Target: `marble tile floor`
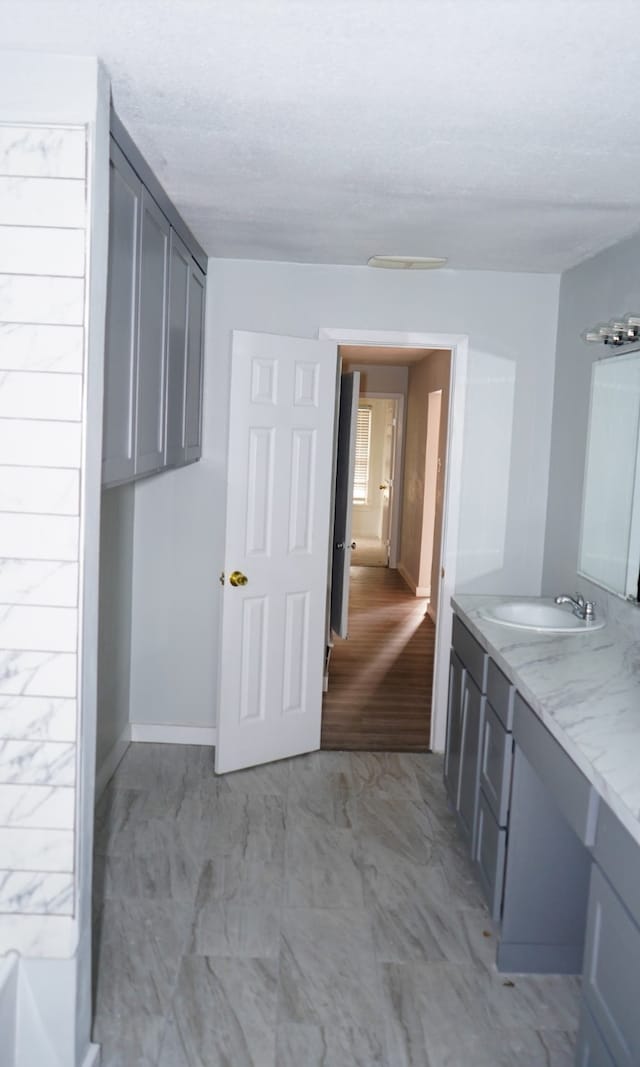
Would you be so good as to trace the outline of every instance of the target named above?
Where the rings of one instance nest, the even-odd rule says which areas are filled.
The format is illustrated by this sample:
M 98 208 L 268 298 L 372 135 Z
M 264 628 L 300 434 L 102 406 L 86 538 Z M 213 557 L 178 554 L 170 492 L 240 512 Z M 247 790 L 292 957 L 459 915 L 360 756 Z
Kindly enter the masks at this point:
M 99 803 L 96 820 L 94 894 L 94 1039 L 102 1044 L 102 1067 L 518 1067 L 572 1067 L 577 1015 L 578 980 L 558 977 L 517 977 L 507 981 L 493 966 L 496 939 L 444 797 L 441 759 L 429 754 L 324 752 L 215 778 L 211 748 L 133 744 Z

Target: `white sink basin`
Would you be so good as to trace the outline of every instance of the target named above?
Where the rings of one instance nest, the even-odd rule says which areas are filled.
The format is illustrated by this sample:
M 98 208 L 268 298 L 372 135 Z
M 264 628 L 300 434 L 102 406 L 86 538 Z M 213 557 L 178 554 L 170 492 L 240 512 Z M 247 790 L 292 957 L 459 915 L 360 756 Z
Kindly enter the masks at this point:
M 482 614 L 487 620 L 510 627 L 541 632 L 555 633 L 578 634 L 601 629 L 606 625 L 604 619 L 587 622 L 575 616 L 570 605 L 556 605 L 553 601 L 540 599 L 523 600 L 504 602 L 484 610 Z

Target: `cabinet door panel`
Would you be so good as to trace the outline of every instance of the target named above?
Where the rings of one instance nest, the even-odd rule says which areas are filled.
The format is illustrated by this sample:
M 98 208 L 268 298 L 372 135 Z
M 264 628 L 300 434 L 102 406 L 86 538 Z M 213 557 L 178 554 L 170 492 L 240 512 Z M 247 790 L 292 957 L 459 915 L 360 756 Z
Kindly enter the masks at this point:
M 590 890 L 583 981 L 583 996 L 618 1067 L 636 1067 L 640 1060 L 640 1019 L 638 1011 L 638 990 L 640 986 L 640 931 L 596 865 L 593 867 Z
M 186 247 L 173 230 L 171 230 L 168 317 L 167 409 L 165 453 L 165 464 L 175 466 L 184 460 L 186 366 L 187 348 L 188 302 L 191 268 L 191 257 Z
M 479 877 L 493 920 L 499 921 L 501 913 L 507 830 L 499 827 L 483 794 L 480 789 L 478 805 L 478 829 L 477 833 L 476 862 Z
M 189 288 L 189 315 L 187 357 L 184 454 L 186 462 L 199 459 L 202 451 L 202 411 L 203 365 L 205 291 L 205 276 L 192 261 Z
M 164 458 L 167 292 L 169 240 L 169 224 L 151 197 L 143 189 L 142 209 L 139 303 L 136 458 L 136 474 L 149 473 L 162 467 Z
M 110 177 L 109 255 L 105 342 L 103 453 L 103 482 L 107 485 L 133 478 L 135 464 L 135 403 L 137 348 L 137 295 L 139 268 L 140 217 L 142 190 L 140 181 L 117 146 L 111 142 Z
M 581 1010 L 581 1019 L 577 1045 L 576 1067 L 617 1067 L 609 1053 L 588 1008 L 583 1002 Z
M 453 649 L 450 658 L 449 689 L 447 729 L 444 770 L 444 780 L 446 790 L 452 805 L 457 811 L 459 800 L 459 779 L 462 736 L 462 718 L 463 712 L 462 693 L 465 671 Z
M 507 824 L 512 757 L 512 735 L 506 731 L 491 705 L 487 701 L 483 734 L 480 771 L 480 785 L 499 825 L 503 827 Z
M 472 857 L 475 859 L 477 826 L 477 812 L 479 788 L 480 750 L 484 722 L 485 698 L 467 672 L 463 692 L 463 720 L 458 814 L 460 828 L 469 845 Z

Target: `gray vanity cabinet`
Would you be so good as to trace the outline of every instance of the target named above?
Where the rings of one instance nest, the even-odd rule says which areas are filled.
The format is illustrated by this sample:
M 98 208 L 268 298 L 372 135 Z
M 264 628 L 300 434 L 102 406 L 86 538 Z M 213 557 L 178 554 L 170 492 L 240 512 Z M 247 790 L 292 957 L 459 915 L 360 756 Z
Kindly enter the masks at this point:
M 116 144 L 112 142 L 110 165 L 110 203 L 108 276 L 105 343 L 103 461 L 103 483 L 110 484 L 132 479 L 135 471 L 138 296 L 142 185 L 140 180 Z
M 480 750 L 484 721 L 486 698 L 475 683 L 468 671 L 463 688 L 462 739 L 460 766 L 460 776 L 459 799 L 457 812 L 460 829 L 469 846 L 471 857 L 475 856 L 476 843 L 479 787 Z
M 462 731 L 463 684 L 466 671 L 453 649 L 450 656 L 447 728 L 444 767 L 444 783 L 452 807 L 457 811 L 459 802 L 460 766 Z
M 475 854 L 477 825 L 479 784 L 480 748 L 484 722 L 488 655 L 458 618 L 454 615 L 452 636 L 453 648 L 450 666 L 450 681 L 447 738 L 445 754 L 445 783 L 451 804 L 456 813 L 460 830 L 468 844 L 471 855 Z
M 636 1067 L 640 1062 L 640 1013 L 638 1009 L 640 982 L 640 848 L 609 808 L 602 804 L 599 810 L 588 909 L 584 967 L 582 988 L 584 1000 L 579 1040 L 578 1064 L 583 1067 L 610 1062 L 618 1067 Z M 591 1050 L 599 1042 L 607 1051 L 610 1058 L 595 1059 Z
M 147 474 L 162 468 L 164 461 L 164 449 L 167 352 L 167 313 L 170 229 L 169 223 L 148 192 L 143 187 L 142 206 L 139 301 L 138 314 L 138 358 L 135 474 L 140 475 Z
M 575 1061 L 576 1067 L 617 1067 L 616 1062 L 612 1059 L 599 1031 L 588 1009 L 583 1004 L 577 1044 L 576 1060 Z
M 493 919 L 499 921 L 502 904 L 513 747 L 512 727 L 515 689 L 493 661 L 489 659 L 487 685 L 487 700 L 480 757 L 480 786 L 476 848 L 474 857 L 480 882 Z

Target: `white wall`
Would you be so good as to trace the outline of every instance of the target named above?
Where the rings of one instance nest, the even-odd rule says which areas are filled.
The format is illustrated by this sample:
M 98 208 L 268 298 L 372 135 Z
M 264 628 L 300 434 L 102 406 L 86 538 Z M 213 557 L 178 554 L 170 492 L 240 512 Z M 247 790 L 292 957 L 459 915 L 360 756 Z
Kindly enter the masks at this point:
M 145 619 L 165 609 L 160 574 L 169 576 L 169 588 L 179 588 L 184 611 L 165 612 L 158 638 L 169 659 L 156 658 L 157 671 L 149 669 L 133 713 L 143 715 L 147 706 L 170 720 L 212 725 L 215 721 L 217 685 L 216 659 L 220 622 L 218 575 L 224 566 L 224 513 L 231 331 L 235 328 L 316 338 L 319 327 L 454 333 L 466 333 L 470 337 L 458 570 L 458 589 L 537 594 L 540 587 L 547 491 L 554 355 L 559 277 L 554 276 L 481 272 L 388 272 L 357 268 L 210 259 L 208 284 L 203 461 L 190 469 L 142 484 L 136 494 L 136 543 L 155 556 L 144 581 L 136 578 L 139 600 L 146 602 Z M 162 542 L 151 547 L 151 535 L 155 530 Z
M 439 571 L 440 558 L 442 505 L 442 490 L 446 473 L 445 462 L 434 487 L 435 522 L 425 522 L 425 489 L 429 393 L 438 390 L 442 392 L 439 431 L 436 446 L 438 457 L 446 458 L 451 355 L 447 350 L 432 353 L 410 367 L 405 441 L 405 467 L 402 504 L 402 525 L 399 569 L 417 595 L 429 595 L 434 618 L 437 610 L 437 583 L 433 584 L 433 571 Z

